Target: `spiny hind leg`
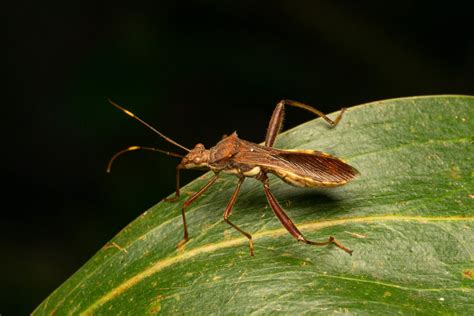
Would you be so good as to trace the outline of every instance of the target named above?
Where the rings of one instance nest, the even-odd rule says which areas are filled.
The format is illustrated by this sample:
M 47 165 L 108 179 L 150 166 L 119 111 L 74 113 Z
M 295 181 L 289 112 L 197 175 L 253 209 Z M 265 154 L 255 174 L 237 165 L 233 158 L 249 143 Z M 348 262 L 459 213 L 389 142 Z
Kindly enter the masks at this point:
M 288 105 L 301 108 L 306 110 L 324 119 L 333 127 L 337 125 L 341 119 L 344 112 L 346 108 L 342 108 L 340 113 L 334 121 L 332 120 L 322 112 L 306 104 L 297 101 L 282 99 L 276 106 L 273 113 L 269 123 L 265 140 L 265 146 L 272 147 L 275 140 L 282 128 L 284 115 L 284 109 L 285 105 Z
M 312 245 L 321 246 L 332 244 L 343 250 L 352 256 L 352 250 L 349 249 L 336 240 L 333 236 L 330 236 L 327 241 L 317 242 L 306 239 L 291 220 L 286 214 L 270 191 L 269 187 L 269 183 L 268 179 L 263 180 L 265 194 L 270 205 L 273 211 L 282 224 L 288 231 L 292 235 L 299 241 L 308 244 Z

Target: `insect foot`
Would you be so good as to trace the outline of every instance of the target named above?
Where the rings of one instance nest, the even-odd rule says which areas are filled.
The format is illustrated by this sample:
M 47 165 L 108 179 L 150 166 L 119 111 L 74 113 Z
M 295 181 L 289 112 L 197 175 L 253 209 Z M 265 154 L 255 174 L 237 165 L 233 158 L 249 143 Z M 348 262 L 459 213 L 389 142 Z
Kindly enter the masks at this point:
M 189 238 L 183 238 L 176 246 L 177 249 L 181 249 L 189 240 Z
M 336 240 L 333 236 L 330 236 L 327 241 L 323 242 L 319 242 L 311 241 L 306 239 L 302 236 L 298 236 L 298 241 L 301 241 L 311 245 L 322 246 L 332 244 L 336 245 L 339 248 L 351 255 L 352 255 L 353 251 L 349 249 Z
M 179 197 L 179 196 L 174 195 L 176 196 L 169 198 L 164 198 L 164 201 L 173 203 L 177 201 Z

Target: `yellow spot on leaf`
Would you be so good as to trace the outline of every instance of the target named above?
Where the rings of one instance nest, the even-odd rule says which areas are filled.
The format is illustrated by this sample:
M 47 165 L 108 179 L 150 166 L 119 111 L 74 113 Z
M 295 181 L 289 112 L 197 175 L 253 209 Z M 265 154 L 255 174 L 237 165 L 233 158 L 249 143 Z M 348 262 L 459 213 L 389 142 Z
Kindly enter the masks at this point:
M 109 242 L 111 243 L 107 243 L 103 248 L 103 249 L 114 248 L 115 248 L 125 253 L 129 253 L 128 252 L 125 248 L 123 248 L 114 242 Z
M 345 233 L 349 234 L 353 237 L 358 238 L 367 238 L 367 235 L 366 234 L 352 233 L 354 232 L 345 231 Z
M 150 315 L 154 315 L 158 313 L 161 309 L 161 302 L 162 296 L 160 295 L 158 295 L 154 301 L 150 304 L 150 310 L 149 308 Z
M 456 179 L 460 179 L 461 177 L 460 175 L 460 171 L 459 166 L 455 165 L 452 165 L 450 170 L 450 174 L 451 178 Z
M 463 272 L 464 277 L 471 279 L 474 279 L 474 271 L 469 269 L 464 271 Z

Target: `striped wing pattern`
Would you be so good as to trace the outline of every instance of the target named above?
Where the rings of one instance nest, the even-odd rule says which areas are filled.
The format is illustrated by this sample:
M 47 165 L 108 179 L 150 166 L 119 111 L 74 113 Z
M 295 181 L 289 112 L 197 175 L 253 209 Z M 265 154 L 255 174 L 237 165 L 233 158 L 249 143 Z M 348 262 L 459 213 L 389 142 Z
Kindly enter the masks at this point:
M 343 184 L 355 177 L 359 173 L 356 169 L 337 158 L 328 154 L 319 151 L 307 150 L 280 150 L 263 146 L 253 147 L 252 150 L 238 152 L 233 158 L 235 162 L 260 166 L 264 168 L 269 172 L 279 175 L 286 173 L 294 174 L 296 177 L 309 178 L 317 182 L 339 184 Z

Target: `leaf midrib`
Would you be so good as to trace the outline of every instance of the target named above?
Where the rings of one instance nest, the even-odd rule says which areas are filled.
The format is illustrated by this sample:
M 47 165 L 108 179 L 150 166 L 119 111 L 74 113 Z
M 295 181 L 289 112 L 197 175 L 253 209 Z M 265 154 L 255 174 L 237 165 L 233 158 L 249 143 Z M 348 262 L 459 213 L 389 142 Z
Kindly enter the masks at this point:
M 89 315 L 95 309 L 134 286 L 144 279 L 176 263 L 185 261 L 202 254 L 209 253 L 222 249 L 239 245 L 249 242 L 245 237 L 238 237 L 219 242 L 203 245 L 199 247 L 190 249 L 173 256 L 158 260 L 150 267 L 121 283 L 109 291 L 93 303 L 85 310 L 80 315 Z M 342 219 L 325 221 L 308 222 L 300 224 L 301 229 L 320 229 L 332 226 L 355 223 L 367 223 L 396 221 L 405 221 L 423 223 L 450 221 L 474 221 L 474 216 L 462 217 L 464 216 L 442 216 L 434 217 L 395 215 L 374 216 L 364 217 L 354 217 Z M 273 237 L 285 234 L 286 230 L 282 228 L 275 229 L 257 232 L 253 235 L 254 240 L 272 236 Z

